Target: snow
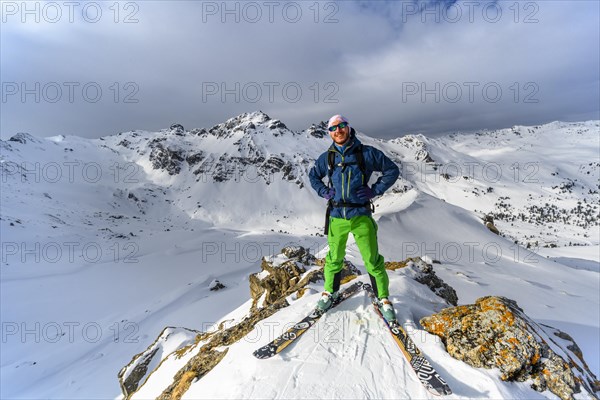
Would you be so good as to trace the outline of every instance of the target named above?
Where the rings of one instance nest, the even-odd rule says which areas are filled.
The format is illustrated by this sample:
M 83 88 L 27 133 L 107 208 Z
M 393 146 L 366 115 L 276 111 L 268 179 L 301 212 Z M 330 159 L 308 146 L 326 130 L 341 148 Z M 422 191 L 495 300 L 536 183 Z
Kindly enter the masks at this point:
M 264 279 L 271 274 L 268 272 L 270 271 L 264 270 L 256 274 L 256 276 L 259 280 L 263 280 Z
M 256 305 L 257 309 L 263 308 L 264 306 L 264 300 L 265 302 L 267 292 L 265 291 L 259 298 Z
M 270 257 L 266 257 L 264 258 L 274 266 L 272 267 L 278 267 L 282 265 L 284 263 L 289 260 L 289 258 L 283 254 L 278 254 Z M 268 275 L 268 271 L 262 271 L 261 274 L 267 273 Z M 261 279 L 262 279 L 267 276 L 262 276 Z
M 167 325 L 205 331 L 226 320 L 228 324 L 241 320 L 250 308 L 248 275 L 259 272 L 263 256 L 278 266 L 289 259 L 278 252 L 286 245 L 302 245 L 321 258 L 328 250 L 326 237 L 321 237 L 325 201 L 314 194 L 306 177 L 308 162 L 297 170 L 303 189 L 275 173 L 270 184 L 245 178 L 216 183 L 208 176 L 201 181 L 186 166 L 178 176 L 154 169 L 148 161 L 147 142 L 165 133 L 134 131 L 91 141 L 71 136 L 41 139 L 39 143 L 3 142 L 0 162 L 5 166 L 40 164 L 24 177 L 11 169 L 3 170 L 0 228 L 3 240 L 0 287 L 3 338 L 1 356 L 1 398 L 120 398 L 117 372 L 151 344 Z M 468 304 L 483 296 L 499 295 L 514 299 L 533 320 L 565 331 L 577 341 L 592 372 L 600 376 L 600 236 L 597 211 L 593 216 L 595 223 L 585 228 L 574 223 L 506 221 L 496 219 L 495 224 L 505 236 L 493 235 L 481 222 L 482 213 L 494 211 L 501 196 L 516 210 L 546 203 L 570 209 L 580 201 L 598 205 L 599 196 L 587 192 L 598 187 L 598 120 L 578 123 L 561 123 L 431 139 L 416 135 L 439 166 L 438 171 L 414 159 L 416 146 L 402 139 L 379 141 L 359 133 L 360 139 L 404 160 L 403 177 L 395 188 L 412 187 L 407 191 L 389 191 L 375 202 L 380 251 L 388 262 L 421 255 L 434 264 L 436 274 L 457 291 L 460 304 Z M 256 360 L 251 352 L 303 316 L 314 306 L 323 287 L 313 283 L 302 298 L 290 297 L 291 305 L 258 324 L 253 332 L 230 347 L 226 356 L 210 373 L 193 383 L 184 398 L 430 398 L 405 362 L 363 294 L 356 295 L 322 318 L 300 341 L 272 360 Z M 527 383 L 500 382 L 498 371 L 475 369 L 448 356 L 439 340 L 420 328 L 418 320 L 448 306 L 427 288 L 413 281 L 406 270 L 390 271 L 390 291 L 400 319 L 420 348 L 456 393 L 451 398 L 555 398 L 551 394 L 534 392 Z M 251 137 L 240 134 L 225 140 L 208 135 L 170 138 L 165 143 L 176 143 L 191 154 L 199 149 L 218 157 L 240 139 L 249 140 L 267 153 L 289 160 L 312 160 L 328 147 L 329 140 L 287 132 L 276 138 L 268 130 L 258 129 Z M 193 349 L 181 358 L 170 356 L 135 396 L 149 399 L 168 386 L 175 372 L 193 355 Z M 353 236 L 348 237 L 347 259 L 366 271 Z M 463 168 L 450 182 L 441 177 L 452 161 Z M 483 176 L 484 165 L 498 165 L 502 174 L 498 180 Z M 551 188 L 569 180 L 577 180 L 570 193 Z M 217 279 L 228 286 L 221 291 L 209 291 L 209 284 Z M 50 176 L 52 162 L 61 168 L 58 180 Z M 476 166 L 471 177 L 463 179 L 469 165 Z M 525 249 L 525 243 L 539 240 L 539 246 Z M 117 145 L 125 138 L 131 143 L 128 148 Z M 98 180 L 93 173 L 96 163 L 101 170 Z
M 47 140 L 52 141 L 58 143 L 63 142 L 65 138 L 65 136 L 63 135 L 56 135 L 58 136 L 54 136 L 46 137 Z

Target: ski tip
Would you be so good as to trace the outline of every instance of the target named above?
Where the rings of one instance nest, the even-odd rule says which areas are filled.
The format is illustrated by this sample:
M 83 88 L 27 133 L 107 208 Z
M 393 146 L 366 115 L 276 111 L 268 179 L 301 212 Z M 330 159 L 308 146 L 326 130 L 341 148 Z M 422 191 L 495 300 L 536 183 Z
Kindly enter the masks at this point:
M 423 381 L 422 382 L 426 389 L 431 393 L 437 396 L 442 396 L 454 394 L 450 388 L 444 380 L 436 373 L 431 380 Z
M 439 397 L 453 394 L 450 388 L 448 387 L 440 388 L 439 390 L 432 387 L 427 387 L 428 391 L 432 394 Z
M 258 350 L 253 352 L 253 356 L 259 359 L 260 359 L 264 358 L 262 357 L 260 352 Z
M 273 346 L 269 345 L 262 347 L 254 351 L 253 354 L 257 359 L 266 359 L 271 357 L 277 354 L 277 348 Z
M 261 360 L 264 359 L 270 358 L 271 356 L 263 354 L 261 354 L 254 352 L 253 354 L 256 358 Z

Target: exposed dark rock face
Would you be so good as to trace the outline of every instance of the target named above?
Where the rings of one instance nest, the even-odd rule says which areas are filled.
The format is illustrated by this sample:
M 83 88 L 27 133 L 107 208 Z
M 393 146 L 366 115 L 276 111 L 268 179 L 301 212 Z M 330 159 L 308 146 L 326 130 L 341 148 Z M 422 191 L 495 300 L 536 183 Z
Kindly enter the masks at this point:
M 432 265 L 427 263 L 421 259 L 416 259 L 412 264 L 413 268 L 418 272 L 418 276 L 414 278 L 418 282 L 424 284 L 440 297 L 450 304 L 456 306 L 458 303 L 458 297 L 455 290 L 436 275 Z
M 184 160 L 184 151 L 173 146 L 168 147 L 161 142 L 165 139 L 156 139 L 149 143 L 149 145 L 152 149 L 149 156 L 149 160 L 150 160 L 154 169 L 161 169 L 167 171 L 171 175 L 177 175 L 181 170 L 182 163 Z
M 320 139 L 324 137 L 328 137 L 329 135 L 327 129 L 327 125 L 326 123 L 322 121 L 317 125 L 312 124 L 310 128 L 308 128 L 307 133 L 312 136 Z
M 170 127 L 170 129 L 171 133 L 179 136 L 183 136 L 185 131 L 184 127 L 180 124 L 172 124 Z
M 220 282 L 221 281 L 214 279 L 209 286 L 209 290 L 213 291 L 217 291 L 225 288 L 226 286 Z
M 385 265 L 387 270 L 394 270 L 407 267 L 411 270 L 411 277 L 418 282 L 427 286 L 437 295 L 445 300 L 449 304 L 456 306 L 458 303 L 458 297 L 455 290 L 436 275 L 432 265 L 426 262 L 417 256 L 416 258 L 409 258 L 401 262 L 386 262 Z
M 19 132 L 8 139 L 8 141 L 16 142 L 18 143 L 25 144 L 29 142 L 32 143 L 41 143 L 41 141 L 28 133 L 23 132 Z
M 187 156 L 185 160 L 191 166 L 193 166 L 201 162 L 205 158 L 205 154 L 201 151 L 197 152 L 197 153 Z

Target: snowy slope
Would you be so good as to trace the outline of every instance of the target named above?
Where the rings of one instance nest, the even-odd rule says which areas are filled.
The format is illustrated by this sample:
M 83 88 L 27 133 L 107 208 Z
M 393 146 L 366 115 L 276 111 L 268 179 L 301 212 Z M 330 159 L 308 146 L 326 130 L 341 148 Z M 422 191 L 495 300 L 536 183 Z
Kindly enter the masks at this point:
M 211 372 L 193 384 L 184 397 L 189 399 L 206 398 L 435 398 L 426 391 L 408 366 L 377 315 L 373 311 L 366 295 L 360 294 L 346 301 L 319 321 L 316 326 L 282 354 L 271 359 L 257 360 L 251 355 L 254 350 L 269 341 L 310 312 L 318 297 L 320 285 L 312 285 L 313 294 L 299 299 L 288 308 L 263 321 L 243 339 L 229 348 L 227 355 Z M 437 266 L 437 273 L 457 288 L 460 303 L 467 303 L 482 295 L 502 295 L 516 299 L 529 315 L 541 322 L 561 327 L 572 333 L 578 343 L 586 343 L 584 354 L 597 354 L 598 322 L 595 315 L 599 302 L 597 281 L 592 280 L 597 274 L 585 271 L 575 275 L 551 262 L 535 256 L 528 262 L 515 262 L 508 257 L 492 263 L 477 259 L 470 263 L 467 254 L 455 263 Z M 413 339 L 455 391 L 451 398 L 554 398 L 550 393 L 538 394 L 526 384 L 501 382 L 498 372 L 473 369 L 447 355 L 439 339 L 418 327 L 419 319 L 449 306 L 425 286 L 414 282 L 409 270 L 390 271 L 390 289 L 399 318 Z M 413 191 L 406 196 L 412 199 L 399 211 L 382 216 L 380 220 L 380 236 L 406 243 L 421 240 L 425 243 L 452 242 L 454 237 L 448 231 L 434 232 L 423 224 L 424 220 L 434 220 L 446 226 L 452 226 L 471 219 L 474 223 L 464 223 L 460 233 L 466 240 L 492 243 L 507 252 L 513 243 L 493 235 L 463 211 L 425 194 L 418 195 Z M 162 377 L 152 377 L 133 398 L 157 397 L 171 381 Z M 547 289 L 557 280 L 563 281 L 561 288 L 567 291 L 591 294 L 591 298 L 576 297 L 565 302 L 561 297 L 551 298 Z M 351 238 L 348 258 L 364 270 L 356 245 Z M 386 257 L 394 253 L 393 245 L 384 245 L 381 250 Z M 573 326 L 570 322 L 581 321 L 589 318 L 590 325 L 583 327 Z M 240 310 L 222 319 L 239 318 Z M 588 308 L 584 313 L 574 317 L 581 308 Z M 544 269 L 545 277 L 539 277 L 539 269 Z M 179 361 L 180 369 L 185 363 L 185 358 Z M 473 285 L 481 288 L 476 291 L 471 290 Z M 565 291 L 563 297 L 573 295 Z M 163 378 L 162 386 L 156 382 Z
M 2 236 L 1 305 L 3 336 L 1 356 L 2 398 L 115 398 L 120 394 L 116 373 L 136 354 L 144 350 L 167 325 L 203 330 L 229 315 L 243 315 L 249 307 L 248 274 L 259 271 L 261 257 L 275 254 L 287 244 L 299 244 L 324 257 L 327 239 L 321 237 L 324 201 L 311 190 L 306 175 L 314 159 L 331 143 L 320 124 L 301 132 L 291 132 L 280 122 L 260 113 L 244 114 L 208 130 L 147 132 L 133 131 L 91 141 L 72 136 L 38 139 L 23 134 L 0 144 L 2 182 L 0 231 Z M 408 256 L 427 255 L 442 262 L 436 272 L 457 290 L 461 305 L 484 295 L 502 295 L 516 300 L 533 319 L 564 330 L 575 338 L 594 373 L 599 374 L 600 288 L 598 269 L 598 121 L 579 123 L 561 123 L 431 139 L 416 135 L 385 141 L 358 134 L 363 143 L 375 145 L 403 165 L 403 178 L 377 202 L 380 248 L 387 260 L 402 260 Z M 279 371 L 274 381 L 287 389 L 277 397 L 347 397 L 424 397 L 398 358 L 387 355 L 386 340 L 364 298 L 356 297 L 327 318 L 347 325 L 347 335 L 330 346 L 314 342 L 293 347 L 286 358 L 260 363 L 247 357 L 258 342 L 235 344 L 220 365 L 191 387 L 187 395 L 202 397 L 273 397 L 262 391 L 269 372 Z M 430 337 L 422 347 L 437 368 L 460 373 L 457 383 L 448 378 L 457 395 L 465 397 L 539 397 L 526 386 L 501 383 L 492 371 L 477 371 L 458 365 Z M 391 277 L 393 298 L 404 320 L 414 322 L 444 306 L 431 292 L 426 293 L 399 272 Z M 575 210 L 580 200 L 581 208 L 564 219 L 531 222 L 509 219 L 545 201 L 561 210 Z M 502 178 L 496 181 L 475 173 L 472 179 L 458 179 L 447 164 L 483 166 L 493 162 L 502 166 Z M 272 322 L 288 322 L 307 311 L 317 299 L 313 294 L 302 298 L 284 314 L 273 316 Z M 503 209 L 505 215 L 496 217 L 496 225 L 507 238 L 494 235 L 481 224 L 480 216 Z M 396 392 L 397 386 L 372 386 L 374 370 L 390 375 L 409 395 Z M 318 386 L 310 378 L 319 375 L 323 381 L 339 382 L 339 370 L 356 379 L 357 385 Z M 536 171 L 537 185 L 515 178 L 510 166 L 517 162 L 527 174 Z M 560 247 L 529 251 L 513 242 L 554 243 Z M 350 238 L 348 258 L 362 268 L 359 252 Z M 217 277 L 228 288 L 212 293 L 208 285 Z M 223 374 L 229 373 L 240 384 L 222 385 Z M 585 222 L 586 210 L 592 210 L 592 220 Z M 390 362 L 400 364 L 400 370 L 389 369 Z M 295 382 L 293 370 L 301 372 Z
M 294 318 L 300 318 L 314 306 L 315 296 L 305 299 L 283 316 L 268 319 L 246 338 L 231 348 L 223 360 L 207 375 L 193 384 L 183 398 L 189 399 L 208 398 L 373 398 L 386 399 L 409 398 L 437 398 L 425 390 L 391 338 L 380 318 L 375 314 L 365 294 L 359 294 L 344 303 L 320 320 L 316 327 L 304 336 L 281 356 L 265 360 L 258 360 L 250 355 L 260 344 L 270 339 L 269 331 L 276 333 Z M 473 369 L 447 355 L 439 339 L 421 330 L 409 328 L 413 340 L 432 361 L 439 373 L 446 377 L 455 394 L 446 398 L 478 397 L 503 398 L 545 398 L 523 384 L 511 384 L 501 383 L 493 372 Z M 401 273 L 393 273 L 391 289 L 398 308 L 403 319 L 413 321 L 414 314 L 430 313 L 437 307 L 442 307 L 441 301 L 425 287 L 415 283 Z
M 510 238 L 536 249 L 553 246 L 597 245 L 599 238 L 598 219 L 600 195 L 600 128 L 597 121 L 583 123 L 552 123 L 541 126 L 530 127 L 516 126 L 508 129 L 470 134 L 453 134 L 437 139 L 406 136 L 381 145 L 390 153 L 401 150 L 398 145 L 410 140 L 414 143 L 417 139 L 427 152 L 430 163 L 420 163 L 406 157 L 398 157 L 403 163 L 403 176 L 419 189 L 446 201 L 482 215 L 491 213 L 498 222 L 496 226 Z

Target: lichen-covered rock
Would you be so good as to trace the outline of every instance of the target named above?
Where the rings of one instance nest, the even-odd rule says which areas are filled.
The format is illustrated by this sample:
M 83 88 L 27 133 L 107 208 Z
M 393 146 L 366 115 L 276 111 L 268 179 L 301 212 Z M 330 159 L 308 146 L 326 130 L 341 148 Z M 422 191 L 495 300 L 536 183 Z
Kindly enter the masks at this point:
M 477 368 L 499 368 L 502 380 L 522 382 L 529 379 L 533 380 L 532 388 L 539 391 L 549 390 L 562 399 L 572 399 L 574 393 L 580 393 L 582 384 L 592 396 L 594 391 L 586 384 L 597 385 L 597 379 L 589 370 L 582 372 L 578 370 L 573 371 L 570 364 L 574 363 L 561 346 L 551 340 L 541 328 L 524 314 L 515 301 L 503 297 L 490 296 L 477 299 L 475 304 L 445 309 L 439 313 L 423 318 L 420 322 L 427 331 L 441 337 L 450 355 Z M 565 360 L 559 353 L 568 358 L 570 363 Z
M 391 261 L 386 261 L 384 264 L 386 269 L 394 271 L 395 270 L 406 267 L 407 263 L 408 260 L 403 262 Z
M 282 249 L 280 254 L 263 258 L 261 265 L 262 271 L 249 276 L 251 296 L 253 300 L 253 307 L 261 307 L 272 304 L 280 299 L 300 290 L 302 295 L 305 284 L 323 279 L 322 268 L 324 264 L 324 260 L 319 260 L 305 248 L 301 246 L 289 246 Z M 349 262 L 345 260 L 342 272 L 342 282 L 347 281 L 348 276 L 355 276 L 360 274 L 359 270 Z
M 156 398 L 159 400 L 172 400 L 181 399 L 181 398 L 189 388 L 194 379 L 202 377 L 217 365 L 227 353 L 228 349 L 221 351 L 216 350 L 212 347 L 201 350 L 196 357 L 178 372 L 175 377 L 172 384 L 167 387 L 159 397 Z
M 254 307 L 260 307 L 274 303 L 279 299 L 292 287 L 298 284 L 303 274 L 307 271 L 304 264 L 298 261 L 294 258 L 289 258 L 282 254 L 275 257 L 263 257 L 261 265 L 262 271 L 259 273 L 251 274 L 249 279 L 251 295 Z

